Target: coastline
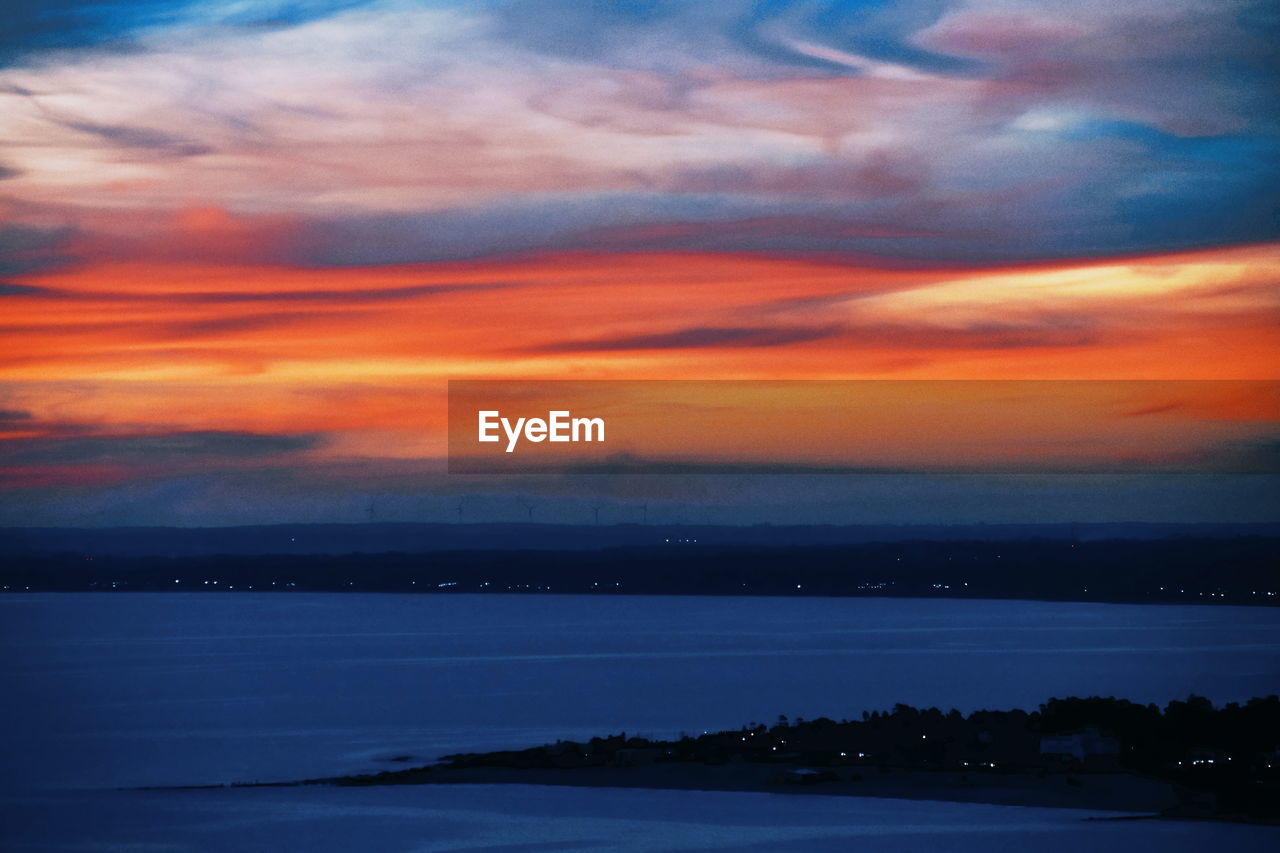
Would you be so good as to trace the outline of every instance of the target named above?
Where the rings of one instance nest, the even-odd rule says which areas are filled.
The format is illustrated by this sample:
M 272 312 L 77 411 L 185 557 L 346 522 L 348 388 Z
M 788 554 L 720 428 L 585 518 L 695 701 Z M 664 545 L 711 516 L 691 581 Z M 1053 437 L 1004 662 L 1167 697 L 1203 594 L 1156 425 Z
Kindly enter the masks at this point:
M 636 788 L 866 797 L 1132 812 L 1154 817 L 1178 806 L 1179 798 L 1172 783 L 1128 773 L 1055 774 L 1042 777 L 1025 773 L 969 773 L 899 768 L 859 768 L 858 772 L 842 772 L 839 779 L 808 784 L 784 781 L 789 767 L 747 763 L 708 765 L 681 762 L 634 767 L 524 768 L 434 766 L 295 783 L 352 786 L 456 784 L 516 784 L 585 787 Z
M 1025 772 L 981 773 L 905 768 L 876 768 L 813 784 L 791 784 L 781 778 L 789 767 L 741 763 L 701 765 L 673 763 L 633 767 L 522 768 L 506 767 L 458 767 L 442 764 L 373 773 L 290 781 L 142 787 L 128 790 L 220 790 L 248 788 L 357 787 L 502 785 L 775 794 L 789 796 L 828 796 L 1105 812 L 1081 818 L 1088 821 L 1191 821 L 1280 827 L 1280 821 L 1252 816 L 1222 813 L 1189 804 L 1174 782 L 1130 772 L 1099 772 L 1039 774 Z
M 1051 699 L 1036 711 L 978 711 L 966 716 L 956 710 L 918 709 L 900 703 L 890 712 L 863 712 L 861 721 L 780 717 L 772 728 L 761 723 L 674 741 L 654 741 L 619 733 L 581 743 L 562 741 L 521 750 L 445 755 L 432 765 L 279 783 L 236 783 L 229 787 L 329 786 L 344 787 L 449 784 L 500 784 L 768 793 L 800 793 L 1121 812 L 1125 817 L 1169 817 L 1280 825 L 1273 759 L 1273 731 L 1280 700 L 1274 695 L 1216 708 L 1202 696 L 1169 703 L 1166 708 L 1101 697 Z

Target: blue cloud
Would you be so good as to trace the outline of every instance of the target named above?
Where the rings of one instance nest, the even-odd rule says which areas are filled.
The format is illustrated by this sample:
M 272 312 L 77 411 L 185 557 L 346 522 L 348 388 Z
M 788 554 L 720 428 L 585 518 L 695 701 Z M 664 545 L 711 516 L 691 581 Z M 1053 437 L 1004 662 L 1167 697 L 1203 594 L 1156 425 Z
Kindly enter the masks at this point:
M 11 440 L 9 464 L 72 464 L 102 461 L 114 461 L 127 464 L 152 464 L 170 462 L 186 462 L 213 459 L 244 459 L 291 453 L 311 449 L 320 444 L 321 436 L 315 433 L 297 434 L 264 434 L 234 431 L 203 430 L 174 432 L 154 435 L 141 435 L 46 437 Z
M 255 2 L 224 2 L 156 0 L 6 0 L 0 25 L 0 67 L 32 61 L 45 51 L 89 48 L 119 50 L 136 49 L 137 35 L 156 29 L 185 26 L 288 26 L 323 17 L 343 9 L 366 4 L 367 0 L 259 0 Z
M 13 275 L 50 269 L 62 266 L 75 260 L 65 249 L 74 232 L 71 228 L 55 228 L 21 225 L 0 226 L 0 274 Z
M 692 4 L 683 0 L 504 0 L 491 7 L 504 39 L 528 49 L 574 60 L 588 59 L 609 66 L 671 71 L 674 62 L 687 66 L 716 64 L 749 76 L 802 72 L 813 75 L 850 76 L 860 73 L 844 65 L 798 52 L 781 41 L 782 36 L 801 38 L 874 59 L 914 65 L 930 71 L 972 71 L 978 67 L 972 61 L 937 54 L 909 43 L 908 35 L 932 23 L 952 2 L 937 0 L 905 4 L 873 0 L 833 0 L 811 3 L 794 0 L 719 0 Z

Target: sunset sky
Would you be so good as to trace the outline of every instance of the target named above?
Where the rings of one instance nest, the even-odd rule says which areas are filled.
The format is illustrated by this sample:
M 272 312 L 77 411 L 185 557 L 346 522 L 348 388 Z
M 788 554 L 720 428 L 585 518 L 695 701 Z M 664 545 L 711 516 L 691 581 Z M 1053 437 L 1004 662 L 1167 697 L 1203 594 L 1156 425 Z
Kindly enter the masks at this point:
M 461 495 L 473 520 L 523 520 L 526 499 L 542 500 L 542 520 L 587 521 L 602 500 L 609 520 L 629 521 L 639 501 L 666 521 L 1280 520 L 1275 476 L 1018 478 L 848 477 L 468 477 L 443 473 L 448 379 L 1043 379 L 1280 380 L 1280 75 L 1275 4 L 1229 0 L 923 0 L 919 2 L 342 2 L 10 1 L 0 43 L 0 524 L 164 524 L 449 520 Z M 1159 413 L 1196 454 L 1204 422 L 1236 422 L 1260 458 L 1280 447 L 1276 395 L 1245 405 L 1172 400 Z

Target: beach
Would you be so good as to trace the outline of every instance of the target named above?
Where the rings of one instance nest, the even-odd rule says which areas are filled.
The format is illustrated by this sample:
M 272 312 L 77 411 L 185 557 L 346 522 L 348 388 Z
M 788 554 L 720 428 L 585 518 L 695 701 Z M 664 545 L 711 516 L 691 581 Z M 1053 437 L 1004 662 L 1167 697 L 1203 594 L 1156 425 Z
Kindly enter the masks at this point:
M 838 780 L 809 783 L 789 779 L 790 766 L 733 762 L 719 765 L 662 763 L 639 767 L 535 768 L 453 767 L 439 766 L 318 781 L 338 785 L 486 784 L 542 785 L 601 788 L 626 788 L 852 796 L 1056 808 L 1093 809 L 1155 814 L 1178 806 L 1179 799 L 1172 783 L 1128 773 L 1103 773 L 1055 774 L 933 771 L 896 768 L 840 768 Z

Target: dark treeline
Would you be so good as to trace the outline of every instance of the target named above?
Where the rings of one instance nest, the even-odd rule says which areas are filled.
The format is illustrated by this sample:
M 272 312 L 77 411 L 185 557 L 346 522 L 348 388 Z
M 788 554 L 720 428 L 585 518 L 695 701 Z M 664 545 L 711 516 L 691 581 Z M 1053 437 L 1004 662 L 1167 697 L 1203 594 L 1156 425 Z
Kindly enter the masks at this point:
M 888 711 L 865 713 L 857 720 L 779 718 L 773 725 L 751 723 L 739 729 L 665 741 L 617 734 L 578 743 L 569 741 L 524 750 L 445 756 L 450 767 L 564 768 L 668 762 L 732 763 L 736 761 L 773 763 L 821 770 L 831 780 L 862 778 L 856 774 L 902 768 L 981 774 L 1070 774 L 1130 772 L 1166 779 L 1177 785 L 1183 802 L 1178 813 L 1280 819 L 1280 697 L 1270 696 L 1215 708 L 1209 700 L 1195 696 L 1160 707 L 1110 698 L 1053 699 L 1035 711 L 977 711 L 966 716 L 956 710 L 920 709 L 900 704 Z
M 0 567 L 0 585 L 10 590 L 81 591 L 94 590 L 165 591 L 357 591 L 455 593 L 459 592 L 808 595 L 827 596 L 916 596 L 1142 602 L 1265 604 L 1280 603 L 1280 537 L 1251 536 L 1078 542 L 1071 540 L 870 542 L 835 546 L 755 547 L 704 544 L 678 540 L 655 546 L 595 550 L 453 551 L 398 553 L 134 556 L 77 552 L 9 555 Z

